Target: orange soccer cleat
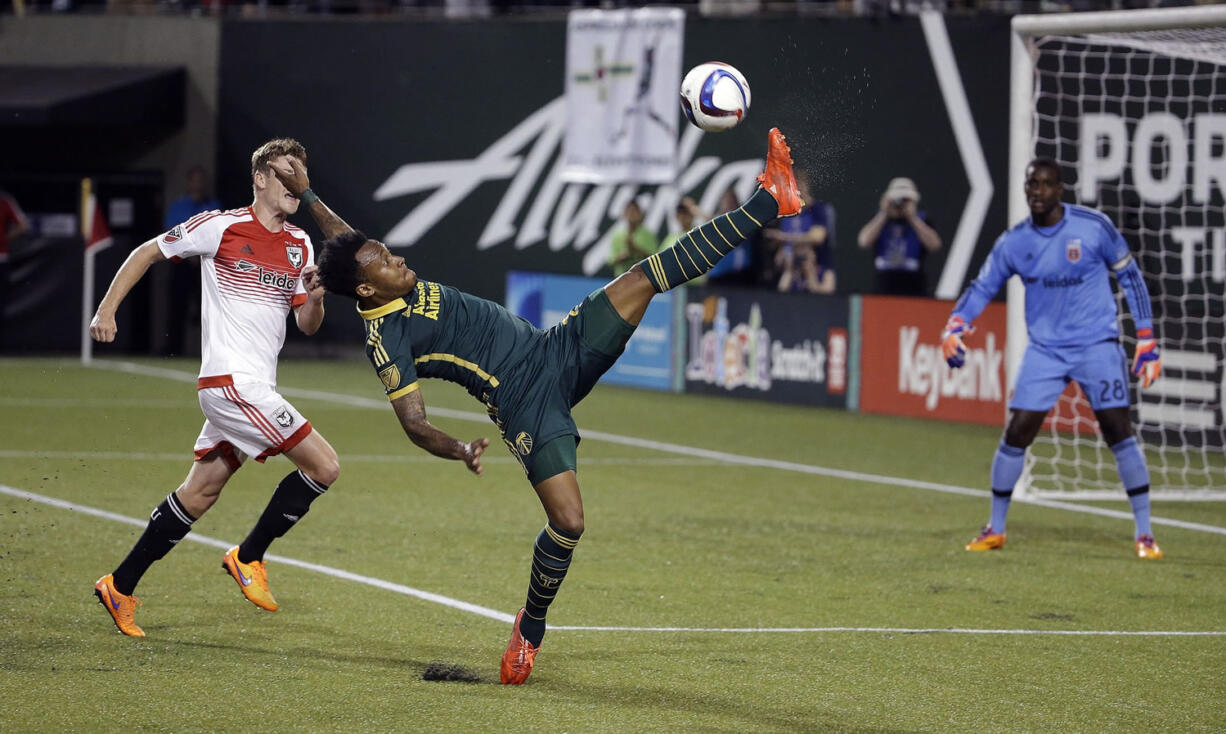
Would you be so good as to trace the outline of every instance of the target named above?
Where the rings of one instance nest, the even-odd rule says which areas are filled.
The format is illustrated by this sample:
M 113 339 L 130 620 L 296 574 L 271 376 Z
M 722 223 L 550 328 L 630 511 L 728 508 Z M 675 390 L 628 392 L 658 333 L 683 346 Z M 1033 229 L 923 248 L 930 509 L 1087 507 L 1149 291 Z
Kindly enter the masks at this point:
M 1143 559 L 1159 559 L 1164 558 L 1164 553 L 1158 545 L 1152 535 L 1142 535 L 1136 539 L 1134 545 L 1137 556 Z
M 768 151 L 765 169 L 757 178 L 760 185 L 774 197 L 778 204 L 778 217 L 785 217 L 797 214 L 803 209 L 803 201 L 798 190 L 792 167 L 792 160 L 789 147 L 783 134 L 776 128 L 772 128 L 769 133 Z
M 501 660 L 500 671 L 501 684 L 519 685 L 525 682 L 531 672 L 539 647 L 534 647 L 524 639 L 520 631 L 520 622 L 525 613 L 525 609 L 521 608 L 516 616 L 513 626 L 512 634 Z
M 972 541 L 965 545 L 965 550 L 970 551 L 985 551 L 999 549 L 1005 544 L 1006 536 L 1004 533 L 995 533 L 990 525 L 983 527 L 980 532 Z
M 136 637 L 146 637 L 145 633 L 134 621 L 134 610 L 141 604 L 139 599 L 134 595 L 124 595 L 116 591 L 114 587 L 113 574 L 108 574 L 97 581 L 94 586 L 94 594 L 110 614 L 118 629 L 125 635 Z
M 238 556 L 239 546 L 234 546 L 227 551 L 223 557 L 222 566 L 238 584 L 241 591 L 246 598 L 257 606 L 268 611 L 276 611 L 278 606 L 269 589 L 265 564 L 263 561 L 254 561 L 248 564 L 239 561 Z

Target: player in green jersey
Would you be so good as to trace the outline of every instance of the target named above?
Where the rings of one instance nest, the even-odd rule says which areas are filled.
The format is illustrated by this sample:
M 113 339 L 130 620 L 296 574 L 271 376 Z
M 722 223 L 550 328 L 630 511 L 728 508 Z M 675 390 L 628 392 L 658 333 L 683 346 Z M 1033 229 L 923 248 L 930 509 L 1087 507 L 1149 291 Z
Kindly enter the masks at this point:
M 276 172 L 288 190 L 305 204 L 328 238 L 319 261 L 321 279 L 327 291 L 354 298 L 367 328 L 366 352 L 410 441 L 439 457 L 463 461 L 478 476 L 488 439 L 465 442 L 452 437 L 429 423 L 418 379 L 431 376 L 460 384 L 485 405 L 512 454 L 520 461 L 546 512 L 547 524 L 535 540 L 526 602 L 515 618 L 511 638 L 500 665 L 503 684 L 521 684 L 527 679 L 544 635 L 546 612 L 563 581 L 584 527 L 583 504 L 576 476 L 578 432 L 570 412 L 618 358 L 655 294 L 702 276 L 725 255 L 776 217 L 796 215 L 803 205 L 793 174 L 789 149 L 781 133 L 772 128 L 765 171 L 757 178 L 762 186 L 744 205 L 692 229 L 672 246 L 645 259 L 576 306 L 561 322 L 547 330 L 537 329 L 499 305 L 437 283 L 422 280 L 383 244 L 349 227 L 312 192 L 304 167 L 292 160 Z

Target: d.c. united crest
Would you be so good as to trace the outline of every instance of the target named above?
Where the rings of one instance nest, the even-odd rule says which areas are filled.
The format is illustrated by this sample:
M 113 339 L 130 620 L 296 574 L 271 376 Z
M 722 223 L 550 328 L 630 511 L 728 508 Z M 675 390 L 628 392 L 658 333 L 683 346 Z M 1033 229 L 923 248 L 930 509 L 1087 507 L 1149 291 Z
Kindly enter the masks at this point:
M 1071 263 L 1076 263 L 1081 259 L 1082 253 L 1081 244 L 1082 244 L 1080 239 L 1071 239 L 1066 242 L 1066 259 Z
M 303 248 L 294 246 L 286 246 L 286 254 L 288 259 L 292 266 L 296 268 L 301 267 L 303 260 Z
M 288 428 L 294 423 L 294 417 L 287 409 L 283 407 L 272 416 L 278 425 L 283 428 Z

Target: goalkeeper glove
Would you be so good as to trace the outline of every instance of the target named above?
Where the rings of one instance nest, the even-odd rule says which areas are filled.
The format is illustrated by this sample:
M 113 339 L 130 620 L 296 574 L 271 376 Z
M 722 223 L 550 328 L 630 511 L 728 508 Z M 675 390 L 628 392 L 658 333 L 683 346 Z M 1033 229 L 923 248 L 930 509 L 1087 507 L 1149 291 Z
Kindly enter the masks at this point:
M 1132 370 L 1133 374 L 1138 376 L 1143 388 L 1148 388 L 1161 375 L 1161 358 L 1151 329 L 1138 329 L 1137 334 L 1137 342 Z
M 944 359 L 951 368 L 961 368 L 965 362 L 965 349 L 962 337 L 974 332 L 974 327 L 967 323 L 960 316 L 951 316 L 944 328 L 941 336 L 942 342 L 941 346 Z

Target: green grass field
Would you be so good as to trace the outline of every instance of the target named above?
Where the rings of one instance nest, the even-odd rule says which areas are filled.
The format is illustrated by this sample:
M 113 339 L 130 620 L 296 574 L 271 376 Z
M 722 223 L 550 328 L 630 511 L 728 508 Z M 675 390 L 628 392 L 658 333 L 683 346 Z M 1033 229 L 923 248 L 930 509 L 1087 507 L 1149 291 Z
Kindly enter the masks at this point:
M 1155 516 L 1212 526 L 1202 530 L 1156 525 L 1167 559 L 1146 563 L 1131 556 L 1131 521 L 1058 506 L 1014 505 L 1003 551 L 968 555 L 961 546 L 987 517 L 987 492 L 951 494 L 936 487 L 983 488 L 998 435 L 996 430 L 774 405 L 600 387 L 576 410 L 587 435 L 579 451 L 588 528 L 550 618 L 551 630 L 527 686 L 501 687 L 496 672 L 514 611 L 522 604 L 532 541 L 545 519 L 512 457 L 495 445 L 482 478 L 423 453 L 404 439 L 369 367 L 361 363 L 284 361 L 280 388 L 339 451 L 343 477 L 272 553 L 499 611 L 494 617 L 270 559 L 270 578 L 282 610 L 269 615 L 245 601 L 221 570 L 219 548 L 186 541 L 144 577 L 137 620 L 150 636 L 139 640 L 121 636 L 92 595 L 92 583 L 124 557 L 141 527 L 82 512 L 91 507 L 143 523 L 152 507 L 182 480 L 200 424 L 189 361 L 144 363 L 173 372 L 152 376 L 50 360 L 0 360 L 0 486 L 80 505 L 76 509 L 0 493 L 0 731 L 488 731 L 1207 732 L 1226 731 L 1226 503 L 1156 503 Z M 245 535 L 289 463 L 245 466 L 191 534 L 236 543 Z M 459 437 L 497 436 L 476 403 L 450 384 L 427 382 L 423 392 L 437 424 Z M 425 666 L 441 662 L 477 670 L 481 684 L 423 681 Z M 736 455 L 738 460 L 641 445 L 654 441 Z M 1123 501 L 1098 506 L 1126 512 Z

